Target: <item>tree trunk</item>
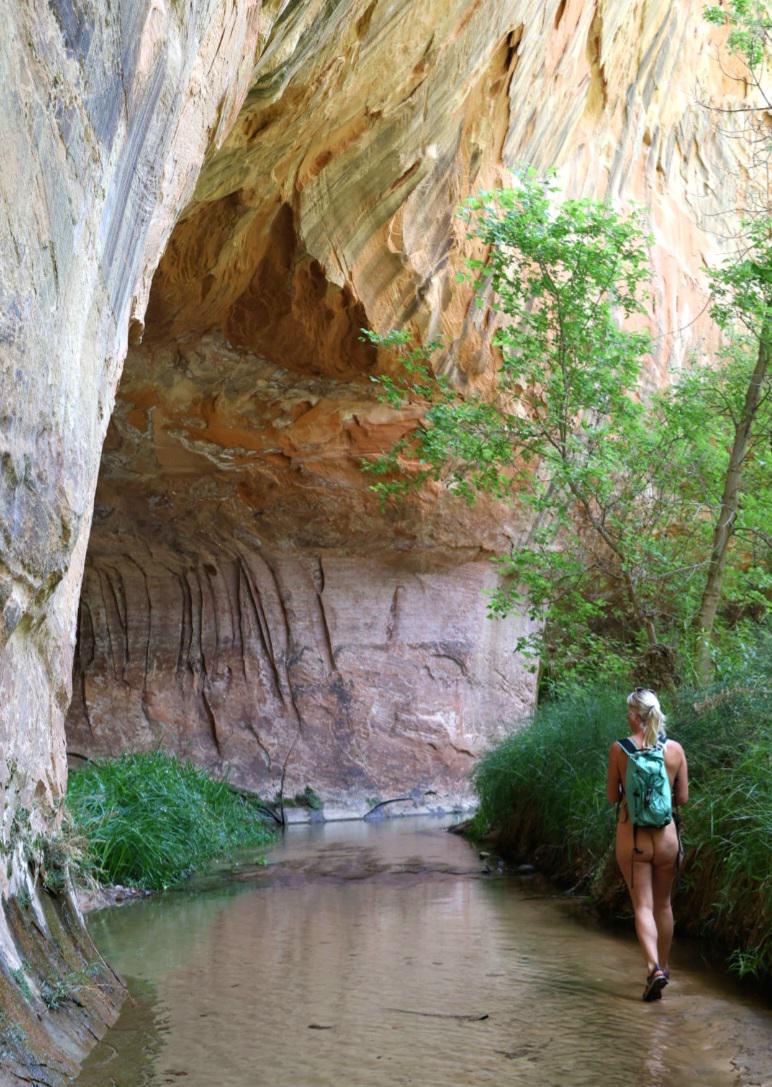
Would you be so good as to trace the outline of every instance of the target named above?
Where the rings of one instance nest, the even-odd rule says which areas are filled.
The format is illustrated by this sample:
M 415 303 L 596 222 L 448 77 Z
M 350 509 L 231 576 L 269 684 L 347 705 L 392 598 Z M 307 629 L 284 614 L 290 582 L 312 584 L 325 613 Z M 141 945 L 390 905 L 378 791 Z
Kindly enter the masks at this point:
M 721 595 L 728 547 L 734 528 L 738 507 L 742 469 L 747 453 L 751 429 L 761 398 L 762 387 L 768 370 L 772 332 L 768 313 L 762 325 L 756 366 L 748 386 L 742 413 L 736 429 L 723 489 L 720 512 L 715 525 L 707 579 L 696 621 L 699 638 L 697 665 L 698 678 L 705 684 L 712 676 L 711 639 Z

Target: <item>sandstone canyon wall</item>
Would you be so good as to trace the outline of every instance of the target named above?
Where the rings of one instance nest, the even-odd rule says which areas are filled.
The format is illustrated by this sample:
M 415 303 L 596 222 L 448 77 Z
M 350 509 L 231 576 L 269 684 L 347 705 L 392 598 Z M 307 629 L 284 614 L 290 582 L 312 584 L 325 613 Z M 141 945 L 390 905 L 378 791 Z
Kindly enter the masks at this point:
M 488 624 L 480 591 L 492 579 L 489 556 L 520 541 L 527 528 L 511 510 L 461 509 L 436 489 L 401 511 L 381 512 L 358 472 L 358 458 L 397 437 L 412 421 L 377 404 L 368 376 L 387 363 L 358 340 L 358 328 L 403 325 L 445 340 L 444 370 L 461 386 L 489 380 L 491 315 L 453 282 L 465 243 L 452 211 L 465 194 L 506 180 L 518 162 L 557 167 L 564 191 L 639 200 L 651 210 L 657 285 L 651 318 L 659 337 L 649 377 L 658 383 L 709 330 L 697 318 L 705 299 L 703 267 L 721 252 L 720 213 L 733 206 L 736 144 L 720 135 L 696 98 L 725 94 L 698 0 L 425 0 L 187 0 L 5 2 L 0 50 L 2 124 L 0 277 L 0 533 L 0 785 L 3 801 L 0 942 L 1 1004 L 29 1030 L 29 1048 L 45 1051 L 37 990 L 46 960 L 29 973 L 35 999 L 29 1007 L 12 978 L 34 925 L 49 935 L 45 956 L 80 955 L 75 915 L 66 936 L 39 885 L 40 843 L 58 824 L 66 769 L 63 719 L 69 705 L 77 607 L 88 545 L 68 743 L 87 755 L 164 743 L 270 793 L 290 750 L 289 786 L 314 785 L 333 804 L 354 809 L 393 790 L 463 800 L 474 752 L 530 706 L 534 681 L 511 651 L 522 620 Z M 50 1025 L 47 1066 L 37 1080 L 56 1083 L 87 1042 L 86 1017 Z M 36 916 L 26 921 L 17 901 L 26 888 Z M 95 1020 L 110 1016 L 110 994 L 92 1007 Z
M 0 790 L 2 821 L 0 832 L 0 1082 L 58 1083 L 115 1008 L 121 989 L 107 968 L 98 967 L 80 1002 L 47 1016 L 41 996 L 43 982 L 83 968 L 94 956 L 79 926 L 76 907 L 56 882 L 45 843 L 59 826 L 66 769 L 63 721 L 69 702 L 76 615 L 101 447 L 123 361 L 131 314 L 143 314 L 149 281 L 176 216 L 189 197 L 206 148 L 222 139 L 246 93 L 258 39 L 258 3 L 194 0 L 181 6 L 146 0 L 112 6 L 86 0 L 0 4 L 0 115 L 3 135 L 0 174 Z
M 450 0 L 442 4 L 351 2 L 274 5 L 263 10 L 265 40 L 245 105 L 223 146 L 210 155 L 153 280 L 145 323 L 129 352 L 103 459 L 81 607 L 73 702 L 68 721 L 69 747 L 85 756 L 164 745 L 273 796 L 285 769 L 289 795 L 311 784 L 332 812 L 366 810 L 374 797 L 408 796 L 428 806 L 469 802 L 472 760 L 486 743 L 529 713 L 535 681 L 513 650 L 525 620 L 490 623 L 482 590 L 495 580 L 489 557 L 522 541 L 529 527 L 516 510 L 464 507 L 435 488 L 398 511 L 381 512 L 358 467 L 359 459 L 388 445 L 415 420 L 379 405 L 368 377 L 389 362 L 358 338 L 360 328 L 406 327 L 444 340 L 443 369 L 461 387 L 490 379 L 492 313 L 471 305 L 469 289 L 454 283 L 466 243 L 454 210 L 468 193 L 508 181 L 519 162 L 558 169 L 564 192 L 639 201 L 650 210 L 656 274 L 652 318 L 658 338 L 647 380 L 660 384 L 707 331 L 696 319 L 706 300 L 702 268 L 719 250 L 714 213 L 732 206 L 732 156 L 697 99 L 718 70 L 698 3 L 607 3 Z

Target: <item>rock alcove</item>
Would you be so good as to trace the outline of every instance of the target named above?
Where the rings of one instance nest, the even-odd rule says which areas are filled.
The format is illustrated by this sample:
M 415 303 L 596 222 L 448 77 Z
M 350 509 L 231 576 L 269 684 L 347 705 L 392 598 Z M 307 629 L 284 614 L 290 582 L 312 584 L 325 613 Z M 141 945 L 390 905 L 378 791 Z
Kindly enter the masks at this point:
M 247 101 L 226 143 L 206 164 L 192 202 L 176 226 L 154 279 L 143 330 L 135 330 L 103 454 L 80 609 L 67 747 L 87 756 L 162 745 L 228 774 L 236 783 L 273 794 L 286 768 L 288 793 L 312 784 L 331 810 L 364 811 L 370 798 L 409 794 L 422 804 L 469 802 L 470 765 L 485 741 L 530 712 L 535 681 L 512 650 L 525 621 L 487 622 L 484 591 L 496 577 L 488 559 L 520 528 L 486 510 L 466 511 L 437 493 L 397 511 L 381 511 L 358 467 L 361 458 L 388 445 L 415 421 L 379 405 L 368 377 L 380 366 L 374 349 L 360 341 L 360 328 L 411 322 L 418 335 L 442 331 L 459 381 L 489 364 L 483 315 L 471 315 L 468 293 L 451 296 L 452 252 L 459 247 L 453 209 L 473 186 L 498 180 L 523 23 L 509 14 L 498 24 L 469 4 L 455 4 L 421 21 L 421 34 L 401 10 L 370 3 L 352 11 L 287 9 L 260 60 Z M 401 57 L 387 81 L 382 78 L 388 55 Z M 289 60 L 279 47 L 285 35 L 297 42 Z
M 527 620 L 488 621 L 484 599 L 496 576 L 489 558 L 525 537 L 517 511 L 479 507 L 470 511 L 435 488 L 398 510 L 381 510 L 358 466 L 361 458 L 386 447 L 416 420 L 379 404 L 369 378 L 387 362 L 360 338 L 360 328 L 409 327 L 418 337 L 441 336 L 447 346 L 443 364 L 458 384 L 484 383 L 495 363 L 489 347 L 490 313 L 472 307 L 468 288 L 453 284 L 466 244 L 454 210 L 468 192 L 503 182 L 519 160 L 563 165 L 567 190 L 643 198 L 663 222 L 677 210 L 679 227 L 699 250 L 692 190 L 705 166 L 682 137 L 709 139 L 686 96 L 666 104 L 660 88 L 675 77 L 674 41 L 687 26 L 669 6 L 644 13 L 644 39 L 613 9 L 604 21 L 575 5 L 562 5 L 551 27 L 523 5 L 454 3 L 415 20 L 398 7 L 377 4 L 287 8 L 273 25 L 242 109 L 221 149 L 210 155 L 156 270 L 144 321 L 135 323 L 102 459 L 80 607 L 67 746 L 90 757 L 162 745 L 272 796 L 285 772 L 289 795 L 311 784 L 334 810 L 363 811 L 371 798 L 407 795 L 439 805 L 470 801 L 469 770 L 485 743 L 529 715 L 535 679 L 512 649 Z M 657 322 L 691 311 L 698 281 L 661 232 Z M 656 375 L 684 345 L 672 342 L 654 362 Z M 541 109 L 533 87 L 549 88 L 550 109 Z M 636 39 L 635 62 L 618 42 Z M 679 184 L 665 191 L 663 176 L 678 172 Z

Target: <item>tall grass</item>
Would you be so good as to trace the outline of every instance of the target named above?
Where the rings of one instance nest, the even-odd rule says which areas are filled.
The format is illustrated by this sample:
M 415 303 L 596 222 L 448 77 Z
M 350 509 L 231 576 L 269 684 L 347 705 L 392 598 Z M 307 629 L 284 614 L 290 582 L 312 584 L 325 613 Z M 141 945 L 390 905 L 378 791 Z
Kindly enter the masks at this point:
M 605 798 L 605 777 L 608 747 L 620 733 L 620 705 L 624 705 L 624 695 L 604 689 L 589 689 L 541 707 L 533 724 L 507 738 L 483 756 L 475 770 L 474 783 L 480 802 L 475 824 L 480 831 L 495 829 L 513 852 L 531 856 L 537 851 L 553 875 L 572 878 L 595 865 L 606 851 L 613 826 L 613 812 Z
M 708 693 L 683 692 L 674 709 L 671 733 L 683 743 L 688 757 L 692 782 L 690 803 L 684 810 L 684 833 L 687 856 L 684 879 L 684 906 L 694 917 L 693 929 L 732 948 L 731 962 L 736 972 L 772 976 L 772 726 L 772 678 L 767 660 L 767 673 L 745 674 Z
M 738 973 L 772 976 L 772 733 L 772 675 L 769 658 L 760 656 L 747 661 L 744 669 L 708 691 L 682 690 L 669 699 L 663 695 L 669 734 L 683 744 L 688 758 L 691 782 L 690 802 L 682 811 L 685 865 L 676 913 L 683 928 L 714 939 L 730 951 L 730 963 Z M 533 724 L 507 738 L 481 758 L 474 777 L 480 802 L 475 829 L 480 832 L 495 830 L 503 848 L 516 855 L 536 857 L 544 869 L 561 880 L 584 884 L 606 905 L 618 903 L 619 877 L 611 857 L 615 812 L 604 796 L 608 746 L 626 733 L 625 692 L 588 688 L 540 707 Z
M 258 846 L 269 843 L 274 838 L 251 800 L 233 792 L 225 782 L 215 780 L 203 771 L 162 752 L 128 755 L 95 763 L 70 774 L 67 799 L 76 830 L 88 843 L 85 856 L 99 881 L 160 890 L 176 884 L 206 860 L 239 847 Z

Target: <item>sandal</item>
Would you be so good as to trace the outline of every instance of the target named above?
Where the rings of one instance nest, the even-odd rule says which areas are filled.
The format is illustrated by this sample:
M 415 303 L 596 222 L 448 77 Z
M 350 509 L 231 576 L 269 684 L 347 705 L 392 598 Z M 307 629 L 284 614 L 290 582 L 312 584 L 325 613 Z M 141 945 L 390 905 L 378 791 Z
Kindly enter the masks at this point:
M 650 1002 L 661 999 L 663 989 L 668 983 L 668 975 L 657 964 L 654 969 L 648 976 L 646 980 L 646 985 L 642 997 L 643 1001 Z

